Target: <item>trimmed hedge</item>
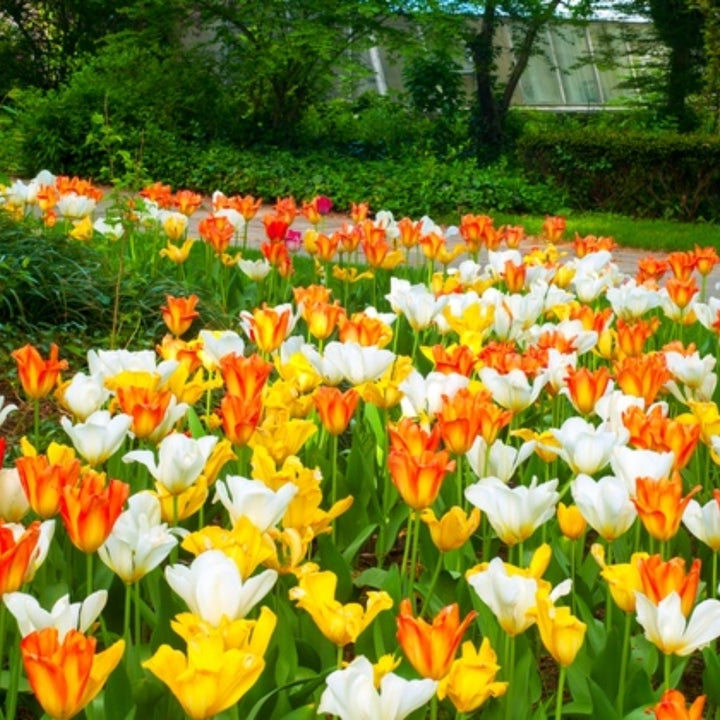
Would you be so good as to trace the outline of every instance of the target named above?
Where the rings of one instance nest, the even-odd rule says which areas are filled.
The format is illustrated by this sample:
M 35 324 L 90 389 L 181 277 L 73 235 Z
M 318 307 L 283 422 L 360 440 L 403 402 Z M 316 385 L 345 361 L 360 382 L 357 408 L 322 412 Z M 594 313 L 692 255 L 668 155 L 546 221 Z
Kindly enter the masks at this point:
M 584 210 L 598 210 L 642 217 L 660 217 L 687 221 L 720 219 L 720 137 L 694 134 L 683 135 L 667 133 L 659 134 L 585 128 L 575 131 L 531 133 L 520 138 L 517 145 L 518 159 L 531 179 L 550 179 L 567 194 L 571 206 Z

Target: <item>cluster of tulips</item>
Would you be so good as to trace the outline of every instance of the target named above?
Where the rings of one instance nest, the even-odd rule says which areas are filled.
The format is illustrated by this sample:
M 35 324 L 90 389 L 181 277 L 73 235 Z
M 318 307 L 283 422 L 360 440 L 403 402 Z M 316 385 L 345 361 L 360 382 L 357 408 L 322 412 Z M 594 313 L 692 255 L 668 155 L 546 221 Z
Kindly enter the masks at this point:
M 563 219 L 549 217 L 536 245 L 521 253 L 522 228 L 496 228 L 487 216 L 466 216 L 451 229 L 354 206 L 350 223 L 325 234 L 329 200 L 320 196 L 299 209 L 286 198 L 263 218 L 263 239 L 247 231 L 260 201 L 215 193 L 212 212 L 198 224 L 199 241 L 188 236 L 188 220 L 203 198 L 156 184 L 125 205 L 120 219 L 93 218 L 97 190 L 82 180 L 44 176 L 2 189 L 0 207 L 22 222 L 38 207 L 43 225 L 62 225 L 78 241 L 124 236 L 129 260 L 149 223 L 165 236 L 154 252 L 179 269 L 198 243 L 207 261 L 265 286 L 265 303 L 235 311 L 226 330 L 204 327 L 198 295 L 168 296 L 161 312 L 168 332 L 153 349 L 90 348 L 86 367 L 71 371 L 59 348 L 25 346 L 13 352 L 20 389 L 17 402 L 33 409 L 33 430 L 10 448 L 0 476 L 0 657 L 7 719 L 38 706 L 52 719 L 145 717 L 304 718 L 330 714 L 345 720 L 460 717 L 515 718 L 577 717 L 697 720 L 720 707 L 718 552 L 720 548 L 720 415 L 715 367 L 720 326 L 720 300 L 707 296 L 707 277 L 720 259 L 711 248 L 642 259 L 633 278 L 618 271 L 609 238 L 584 237 L 562 245 Z M 298 246 L 316 258 L 314 282 L 292 285 L 293 251 Z M 686 681 L 702 657 L 705 696 Z M 49 437 L 38 420 L 57 410 L 58 424 Z M 0 423 L 9 423 L 17 407 L 0 401 Z M 311 225 L 302 235 L 291 228 L 298 211 Z M 366 279 L 369 292 L 348 294 L 348 286 Z M 262 240 L 260 259 L 248 243 Z

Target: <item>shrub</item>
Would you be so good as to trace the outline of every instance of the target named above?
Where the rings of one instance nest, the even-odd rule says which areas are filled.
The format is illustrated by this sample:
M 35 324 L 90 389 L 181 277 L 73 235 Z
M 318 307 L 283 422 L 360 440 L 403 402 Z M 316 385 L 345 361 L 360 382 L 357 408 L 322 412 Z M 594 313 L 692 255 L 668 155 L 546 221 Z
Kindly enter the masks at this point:
M 518 142 L 518 158 L 530 177 L 538 181 L 548 177 L 566 192 L 573 207 L 613 212 L 634 216 L 671 218 L 683 220 L 720 219 L 720 139 L 712 136 L 645 133 L 603 129 L 584 129 L 567 132 L 528 133 Z

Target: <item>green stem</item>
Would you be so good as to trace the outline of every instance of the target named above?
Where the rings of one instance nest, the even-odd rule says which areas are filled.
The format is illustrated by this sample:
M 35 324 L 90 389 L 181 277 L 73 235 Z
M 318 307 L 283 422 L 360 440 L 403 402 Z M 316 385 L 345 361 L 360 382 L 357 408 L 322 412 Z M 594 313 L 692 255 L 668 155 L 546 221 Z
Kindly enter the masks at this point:
M 617 700 L 618 717 L 623 717 L 626 674 L 630 651 L 630 633 L 632 617 L 631 613 L 626 613 L 624 624 L 623 641 L 621 653 L 621 662 L 619 680 L 619 686 Z
M 342 646 L 338 646 L 337 649 L 337 653 L 336 657 L 337 659 L 336 664 L 338 669 L 342 669 L 343 660 L 344 656 L 344 647 Z
M 33 434 L 35 447 L 38 453 L 40 452 L 40 401 L 37 397 L 33 401 Z
M 669 653 L 664 655 L 664 687 L 665 691 L 669 690 L 671 687 L 672 655 Z
M 93 591 L 93 553 L 86 553 L 86 596 L 89 596 Z
M 406 568 L 409 556 L 409 552 L 412 539 L 413 517 L 413 511 L 408 508 L 408 516 L 407 529 L 403 552 L 402 562 L 400 570 L 401 576 L 401 586 L 405 581 Z
M 338 440 L 338 436 L 333 434 L 330 438 L 331 448 L 331 465 L 332 469 L 331 484 L 331 508 L 336 503 L 337 497 L 337 472 Z M 332 539 L 334 543 L 337 537 L 336 526 L 336 522 L 333 522 L 332 527 Z
M 463 467 L 464 455 L 458 455 L 456 462 L 456 476 L 457 498 L 457 503 L 460 508 L 465 507 L 463 490 L 464 488 L 463 477 L 464 465 Z
M 514 691 L 513 685 L 514 679 L 515 653 L 515 645 L 514 636 L 507 634 L 505 636 L 505 647 L 504 660 L 508 685 L 510 692 L 506 693 L 505 698 L 505 720 L 510 720 L 511 714 L 511 701 Z
M 560 720 L 562 717 L 562 710 L 564 689 L 566 670 L 565 666 L 561 666 L 559 670 L 559 675 L 557 693 L 555 715 L 555 720 Z
M 420 514 L 416 512 L 414 521 L 413 542 L 411 560 L 411 565 L 409 569 L 409 588 L 408 597 L 412 598 L 414 590 L 416 572 L 419 546 L 420 526 Z
M 132 590 L 132 585 L 126 583 L 125 588 L 125 595 L 123 621 L 123 636 L 127 645 L 129 646 L 132 640 L 130 634 L 130 620 L 131 612 Z
M 712 569 L 711 592 L 711 598 L 717 598 L 718 579 L 717 581 L 718 561 L 718 554 L 715 550 L 712 555 Z
M 438 698 L 436 693 L 432 698 L 430 708 L 430 720 L 437 720 L 438 714 Z
M 6 702 L 6 714 L 7 718 L 15 718 L 16 716 L 18 690 L 19 688 L 20 670 L 21 662 L 19 640 L 13 644 L 10 652 L 9 677 L 9 684 Z
M 4 656 L 7 625 L 7 619 L 8 611 L 4 603 L 0 601 L 0 672 L 3 670 L 5 657 Z
M 134 630 L 135 642 L 139 644 L 141 643 L 141 608 L 140 585 L 139 579 L 134 585 Z
M 430 602 L 436 586 L 439 577 L 443 562 L 443 554 L 439 552 L 438 558 L 433 573 L 430 584 L 421 608 L 420 617 L 424 616 L 426 610 L 429 610 Z

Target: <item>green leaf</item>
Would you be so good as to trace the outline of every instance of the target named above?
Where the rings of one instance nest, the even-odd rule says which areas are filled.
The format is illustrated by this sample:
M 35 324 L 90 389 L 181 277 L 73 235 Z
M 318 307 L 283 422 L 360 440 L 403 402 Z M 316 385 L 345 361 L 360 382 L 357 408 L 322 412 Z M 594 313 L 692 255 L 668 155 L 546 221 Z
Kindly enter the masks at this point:
M 621 720 L 618 715 L 617 711 L 611 702 L 604 688 L 599 687 L 591 678 L 588 682 L 593 704 L 592 718 L 601 718 L 604 720 Z
M 720 705 L 720 658 L 714 649 L 707 647 L 702 652 L 705 665 L 702 676 L 703 682 L 703 691 L 708 697 L 709 702 L 715 705 Z
M 337 577 L 336 599 L 343 603 L 348 601 L 352 593 L 353 584 L 351 574 L 351 567 L 349 563 L 342 555 L 329 535 L 321 535 L 317 540 L 319 556 L 322 567 L 333 572 Z
M 377 524 L 373 524 L 367 526 L 358 534 L 353 542 L 348 545 L 342 553 L 343 559 L 349 564 L 351 565 L 356 555 L 375 530 L 377 528 Z
M 205 436 L 207 433 L 197 413 L 193 407 L 189 407 L 186 414 L 188 425 L 192 438 L 196 439 Z

